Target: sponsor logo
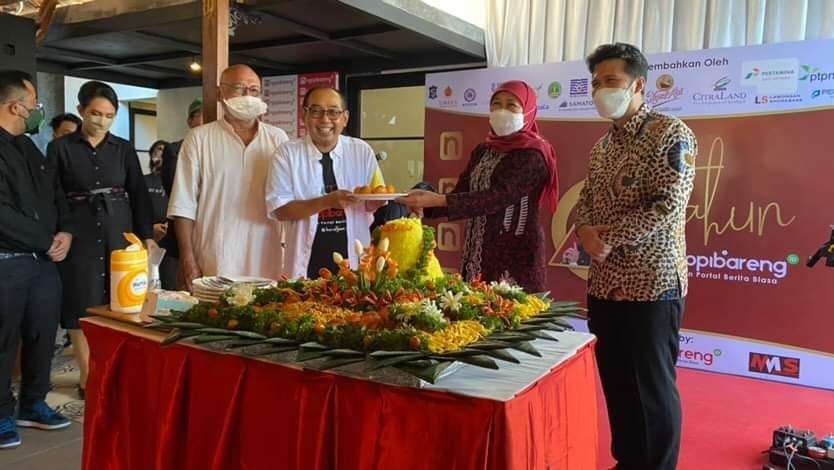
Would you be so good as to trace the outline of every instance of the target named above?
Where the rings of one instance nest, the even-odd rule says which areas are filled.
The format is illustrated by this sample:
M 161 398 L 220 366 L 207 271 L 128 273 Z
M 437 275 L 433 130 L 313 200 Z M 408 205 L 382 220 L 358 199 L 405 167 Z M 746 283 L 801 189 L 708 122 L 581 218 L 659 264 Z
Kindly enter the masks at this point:
M 827 96 L 830 98 L 834 98 L 834 89 L 815 89 L 811 94 L 811 99 L 815 99 Z
M 464 92 L 464 99 L 467 103 L 471 103 L 472 102 L 476 99 L 477 95 L 476 91 L 475 90 L 471 88 L 467 88 Z
M 749 371 L 752 372 L 780 376 L 798 379 L 800 376 L 800 359 L 798 358 L 780 356 L 754 352 L 749 352 Z
M 548 89 L 548 96 L 552 99 L 557 99 L 561 95 L 562 91 L 562 86 L 558 81 L 554 81 L 549 84 Z
M 585 78 L 581 79 L 570 79 L 570 97 L 574 97 L 587 96 L 589 91 L 589 79 Z
M 775 260 L 735 257 L 731 257 L 727 249 L 720 252 L 714 252 L 710 255 L 687 255 L 687 264 L 695 271 L 689 273 L 690 277 L 701 279 L 741 282 L 757 284 L 778 284 L 779 280 L 784 279 L 788 274 L 789 265 L 799 264 L 799 256 L 792 254 L 787 256 L 785 261 Z
M 743 62 L 742 66 L 741 81 L 744 86 L 756 86 L 760 94 L 795 93 L 799 77 L 799 71 L 800 67 L 797 58 L 785 58 L 781 59 L 776 59 L 752 61 Z
M 757 95 L 754 101 L 757 104 L 771 104 L 794 103 L 799 103 L 803 101 L 803 100 L 799 94 L 784 94 L 780 95 Z
M 647 101 L 650 106 L 655 107 L 663 106 L 678 100 L 684 95 L 684 88 L 674 86 L 674 79 L 671 75 L 665 74 L 660 77 L 656 80 L 657 89 L 647 93 Z
M 568 100 L 560 103 L 559 107 L 559 111 L 583 111 L 588 110 L 595 109 L 595 107 L 593 99 L 588 99 L 584 100 Z
M 675 82 L 673 76 L 668 74 L 662 74 L 656 81 L 656 86 L 658 90 L 668 90 L 673 88 Z
M 829 80 L 834 80 L 834 72 L 826 72 L 822 71 L 818 68 L 810 65 L 804 65 L 804 64 L 800 66 L 800 74 L 799 81 L 808 81 L 809 83 L 831 81 Z
M 747 102 L 748 93 L 743 91 L 733 92 L 718 91 L 713 93 L 703 93 L 697 92 L 692 94 L 692 102 L 695 104 L 703 104 L 707 105 L 720 104 L 743 104 Z
M 678 355 L 678 363 L 695 366 L 708 367 L 713 366 L 722 353 L 721 349 L 715 349 L 711 351 L 703 351 L 681 348 Z
M 703 67 L 714 67 L 725 66 L 729 64 L 729 60 L 725 57 L 716 57 L 702 60 L 684 60 L 666 61 L 649 65 L 649 70 L 652 71 L 680 70 L 681 69 L 695 69 Z
M 436 99 L 439 106 L 442 107 L 454 107 L 458 105 L 458 100 L 453 98 L 454 92 L 453 88 L 447 85 L 442 91 L 443 97 L 438 96 L 439 91 L 438 87 L 434 86 L 429 87 L 429 99 Z
M 727 90 L 727 86 L 731 83 L 731 79 L 729 77 L 725 76 L 720 78 L 713 83 L 713 91 L 725 91 Z

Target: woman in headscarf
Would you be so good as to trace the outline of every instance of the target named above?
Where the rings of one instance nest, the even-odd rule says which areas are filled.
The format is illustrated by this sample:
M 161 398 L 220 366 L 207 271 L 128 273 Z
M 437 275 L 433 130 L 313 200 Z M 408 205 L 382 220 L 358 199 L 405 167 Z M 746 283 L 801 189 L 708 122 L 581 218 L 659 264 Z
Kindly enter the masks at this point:
M 517 284 L 529 292 L 541 292 L 546 290 L 545 236 L 539 221 L 540 208 L 554 211 L 558 200 L 558 181 L 555 149 L 538 132 L 536 121 L 537 107 L 535 91 L 523 81 L 508 81 L 495 90 L 490 101 L 490 129 L 485 141 L 474 148 L 467 166 L 451 193 L 445 194 L 419 190 L 412 191 L 399 201 L 413 208 L 425 208 L 425 217 L 430 218 L 446 217 L 450 220 L 467 219 L 463 257 L 461 271 L 466 281 L 479 278 L 485 281 L 507 281 Z

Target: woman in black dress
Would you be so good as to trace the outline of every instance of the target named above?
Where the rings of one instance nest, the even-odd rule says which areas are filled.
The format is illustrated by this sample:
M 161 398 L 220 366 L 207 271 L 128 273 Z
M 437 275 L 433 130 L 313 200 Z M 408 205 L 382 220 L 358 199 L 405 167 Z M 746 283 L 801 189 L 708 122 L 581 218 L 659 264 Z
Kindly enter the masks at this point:
M 153 208 L 135 149 L 130 143 L 109 133 L 118 108 L 118 99 L 114 90 L 104 83 L 92 81 L 84 84 L 78 94 L 78 110 L 83 120 L 82 126 L 75 132 L 53 141 L 48 148 L 49 158 L 57 161 L 63 188 L 67 194 L 78 229 L 71 251 L 65 261 L 59 264 L 64 293 L 61 326 L 69 331 L 80 372 L 79 392 L 83 395 L 88 372 L 89 348 L 78 323 L 88 307 L 108 304 L 110 285 L 109 267 L 110 253 L 127 245 L 122 233 L 131 232 L 153 245 Z

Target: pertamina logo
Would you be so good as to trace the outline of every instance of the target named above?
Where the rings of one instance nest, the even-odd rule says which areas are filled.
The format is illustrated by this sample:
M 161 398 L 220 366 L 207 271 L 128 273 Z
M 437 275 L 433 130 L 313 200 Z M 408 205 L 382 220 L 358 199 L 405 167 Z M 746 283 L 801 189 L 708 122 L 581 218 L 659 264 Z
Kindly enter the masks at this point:
M 749 352 L 749 371 L 752 372 L 780 376 L 798 379 L 800 376 L 800 359 L 754 352 Z

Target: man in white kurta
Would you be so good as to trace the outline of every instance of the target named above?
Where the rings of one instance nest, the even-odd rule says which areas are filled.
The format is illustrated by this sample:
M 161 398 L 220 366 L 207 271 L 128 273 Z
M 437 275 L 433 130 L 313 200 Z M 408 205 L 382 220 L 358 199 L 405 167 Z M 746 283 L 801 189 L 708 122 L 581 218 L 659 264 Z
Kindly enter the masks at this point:
M 283 255 L 280 224 L 266 217 L 265 181 L 270 163 L 280 144 L 288 140 L 286 133 L 279 128 L 261 122 L 256 118 L 267 109 L 259 103 L 261 80 L 249 67 L 233 66 L 223 73 L 219 90 L 225 111 L 223 119 L 195 128 L 185 138 L 179 155 L 173 189 L 167 217 L 174 218 L 179 241 L 181 270 L 187 286 L 199 275 L 253 276 L 277 279 L 282 275 Z

